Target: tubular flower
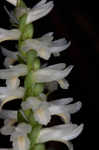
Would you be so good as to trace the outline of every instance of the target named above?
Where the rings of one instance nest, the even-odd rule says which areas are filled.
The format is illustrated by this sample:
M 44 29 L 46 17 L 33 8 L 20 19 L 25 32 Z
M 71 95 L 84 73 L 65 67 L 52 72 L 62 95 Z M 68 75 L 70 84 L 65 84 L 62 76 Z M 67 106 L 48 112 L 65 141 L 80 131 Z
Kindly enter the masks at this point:
M 1 47 L 2 54 L 5 56 L 4 65 L 7 69 L 8 68 L 12 65 L 14 65 L 12 64 L 18 60 L 18 54 L 20 53 L 16 52 L 10 51 L 3 47 Z
M 21 34 L 21 32 L 17 29 L 8 30 L 6 29 L 0 28 L 0 42 L 2 42 L 8 40 L 18 40 Z
M 17 118 L 17 111 L 7 110 L 2 109 L 0 112 L 0 119 L 4 119 L 4 126 L 0 129 L 0 133 L 4 135 L 9 135 L 13 132 L 15 127 L 14 126 L 15 122 L 16 124 Z
M 41 0 L 40 2 L 35 5 L 32 9 L 26 8 L 20 8 L 22 7 L 16 8 L 16 17 L 18 18 L 25 14 L 27 14 L 26 24 L 32 23 L 33 22 L 45 16 L 52 10 L 54 5 L 53 2 L 54 1 L 47 2 L 47 0 Z
M 46 125 L 50 122 L 51 118 L 51 115 L 57 115 L 61 117 L 64 121 L 68 123 L 69 121 L 70 123 L 70 114 L 77 112 L 81 107 L 81 102 L 77 102 L 73 104 L 71 104 L 70 105 L 69 103 L 73 100 L 70 98 L 63 99 L 57 100 L 51 102 L 41 101 L 34 97 L 35 98 L 31 97 L 29 98 L 28 98 L 26 102 L 22 102 L 22 107 L 25 111 L 26 110 L 31 108 L 33 110 L 35 119 L 37 121 L 41 124 Z M 68 103 L 69 104 L 69 105 L 67 105 Z
M 58 81 L 62 80 L 66 77 L 68 76 L 68 75 L 71 71 L 73 67 L 72 65 L 68 66 L 67 68 L 63 70 L 64 69 L 57 69 L 56 66 L 60 65 L 58 64 L 51 66 L 41 69 L 37 70 L 38 71 L 33 72 L 33 78 L 35 82 L 44 83 L 42 82 L 47 82 Z M 59 85 L 61 83 L 60 81 Z
M 53 38 L 53 33 L 51 32 L 49 33 L 48 33 L 44 35 L 40 38 L 34 39 L 29 39 L 24 42 L 22 49 L 25 51 L 27 51 L 31 49 L 35 49 L 37 51 L 38 55 L 39 56 L 44 59 L 47 60 L 50 58 L 51 54 L 56 54 L 61 52 L 66 49 L 70 46 L 71 42 L 67 42 L 65 39 L 65 38 L 60 39 L 55 41 L 52 41 L 54 37 Z
M 20 123 L 16 128 L 15 126 L 15 129 L 12 133 L 10 139 L 11 142 L 12 140 L 13 144 L 13 150 L 28 150 L 30 146 L 30 142 L 28 137 L 27 134 L 31 132 L 31 126 L 28 124 L 24 123 Z
M 10 79 L 14 77 L 16 77 L 25 76 L 27 73 L 27 66 L 23 64 L 19 64 L 19 65 L 14 66 L 10 66 L 12 67 L 8 69 L 1 69 L 0 72 L 0 79 Z
M 15 99 L 19 99 L 23 97 L 24 95 L 24 88 L 23 87 L 19 87 L 20 81 L 18 78 L 14 77 L 13 78 L 6 80 L 6 83 L 7 87 L 0 87 L 0 104 L 1 102 L 0 107 L 2 108 L 4 104 L 10 101 Z
M 69 141 L 77 137 L 82 132 L 83 128 L 83 124 L 82 124 L 78 126 L 75 124 L 66 124 L 64 125 L 59 125 L 48 128 L 42 129 L 40 132 L 40 134 L 38 138 L 38 143 L 42 143 L 50 141 L 57 141 L 65 143 L 69 148 L 71 150 L 74 148 L 72 147 L 71 146 L 68 142 Z

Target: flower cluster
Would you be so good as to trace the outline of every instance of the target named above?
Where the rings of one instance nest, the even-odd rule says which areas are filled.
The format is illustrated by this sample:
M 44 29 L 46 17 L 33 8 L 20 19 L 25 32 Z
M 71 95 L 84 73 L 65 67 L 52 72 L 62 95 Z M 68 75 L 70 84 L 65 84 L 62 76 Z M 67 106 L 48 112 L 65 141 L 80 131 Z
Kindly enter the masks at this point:
M 57 100 L 47 101 L 47 95 L 49 94 L 58 88 L 58 84 L 63 89 L 68 89 L 69 85 L 68 81 L 66 79 L 73 67 L 72 65 L 68 66 L 64 63 L 60 63 L 49 66 L 46 64 L 40 64 L 40 58 L 45 60 L 49 60 L 52 55 L 56 56 L 60 56 L 60 53 L 65 50 L 70 46 L 71 42 L 67 42 L 65 38 L 54 40 L 53 32 L 46 33 L 41 37 L 33 38 L 33 22 L 43 17 L 49 13 L 52 9 L 54 5 L 52 1 L 42 0 L 38 3 L 31 9 L 27 7 L 23 0 L 5 0 L 16 7 L 15 8 L 14 12 L 9 12 L 6 7 L 5 10 L 9 16 L 11 23 L 16 25 L 15 29 L 8 30 L 6 29 L 0 28 L 0 42 L 8 40 L 18 40 L 18 52 L 14 52 L 3 47 L 1 47 L 2 54 L 5 56 L 4 65 L 7 69 L 0 69 L 0 78 L 6 81 L 6 87 L 0 87 L 0 118 L 4 120 L 4 125 L 0 129 L 0 133 L 4 135 L 10 135 L 10 140 L 12 143 L 12 150 L 31 150 L 29 149 L 38 150 L 45 150 L 44 143 L 50 141 L 57 141 L 66 144 L 69 149 L 73 150 L 73 146 L 70 141 L 78 136 L 82 132 L 83 128 L 83 124 L 79 125 L 73 124 L 71 121 L 71 115 L 79 111 L 82 105 L 80 101 L 73 103 L 73 98 L 62 98 Z M 4 104 L 15 99 L 21 99 L 21 109 L 15 110 L 9 110 L 3 109 Z M 53 115 L 57 115 L 63 120 L 63 124 L 45 128 L 51 120 Z M 20 85 L 21 79 L 18 77 L 22 77 L 24 81 L 24 87 Z M 15 62 L 19 62 L 21 58 L 21 63 L 14 65 Z M 46 95 L 45 89 L 49 92 Z

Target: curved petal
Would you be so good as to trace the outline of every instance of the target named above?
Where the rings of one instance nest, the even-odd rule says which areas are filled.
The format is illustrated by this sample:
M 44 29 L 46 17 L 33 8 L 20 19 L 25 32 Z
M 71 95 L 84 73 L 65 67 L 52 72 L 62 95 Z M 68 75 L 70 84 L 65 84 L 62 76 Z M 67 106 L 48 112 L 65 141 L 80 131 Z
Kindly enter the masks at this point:
M 17 5 L 17 0 L 6 0 L 6 1 L 15 6 Z
M 39 19 L 40 18 L 44 17 L 45 16 L 52 10 L 53 6 L 54 6 L 52 1 L 49 2 L 45 4 L 44 5 L 44 2 L 42 6 L 41 4 L 37 6 L 32 8 L 32 9 L 28 14 L 26 23 L 28 24 Z
M 48 102 L 54 105 L 66 105 L 72 102 L 73 100 L 73 98 L 69 97 L 71 98 L 63 98 L 56 100 L 52 100 L 54 101 Z
M 7 79 L 15 77 L 24 76 L 27 74 L 27 66 L 23 64 L 19 64 L 19 65 L 14 66 L 8 69 L 1 69 L 0 72 L 0 79 Z
M 68 75 L 72 69 L 74 67 L 72 65 L 66 68 L 66 69 L 61 71 L 61 70 L 46 69 L 46 68 L 38 70 L 38 71 L 33 73 L 33 77 L 35 81 L 36 79 L 36 82 L 41 82 L 39 83 L 46 82 L 50 82 L 60 80 L 66 77 L 67 75 L 68 77 Z
M 82 132 L 83 128 L 83 124 L 82 124 L 78 126 L 74 124 L 68 124 L 64 125 L 58 125 L 53 127 L 42 129 L 40 132 L 40 134 L 38 138 L 38 143 L 42 143 L 50 141 L 59 141 L 61 142 L 71 140 L 77 137 Z
M 6 29 L 0 28 L 0 42 L 2 42 L 8 40 L 18 40 L 21 34 L 21 32 L 17 29 L 8 30 Z

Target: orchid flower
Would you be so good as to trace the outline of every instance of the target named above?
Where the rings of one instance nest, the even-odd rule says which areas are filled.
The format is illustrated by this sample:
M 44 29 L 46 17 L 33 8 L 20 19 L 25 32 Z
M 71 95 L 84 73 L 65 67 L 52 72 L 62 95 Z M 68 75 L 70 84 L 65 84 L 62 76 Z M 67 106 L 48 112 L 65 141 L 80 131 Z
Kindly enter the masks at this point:
M 31 49 L 35 49 L 37 51 L 38 55 L 39 56 L 44 59 L 47 60 L 50 58 L 51 54 L 54 54 L 62 52 L 64 50 L 65 50 L 70 46 L 71 42 L 67 42 L 65 39 L 65 38 L 60 39 L 55 41 L 52 41 L 54 37 L 53 36 L 53 32 L 49 32 L 51 33 L 48 33 L 44 35 L 40 38 L 34 39 L 29 39 L 25 41 L 22 47 L 23 50 L 26 51 L 30 50 Z
M 50 122 L 52 114 L 53 115 L 57 115 L 61 117 L 64 121 L 64 122 L 68 122 L 66 123 L 70 122 L 71 119 L 70 114 L 77 112 L 81 107 L 81 102 L 77 102 L 73 104 L 69 104 L 72 100 L 72 98 L 66 98 L 58 100 L 55 100 L 51 102 L 41 101 L 38 99 L 34 97 L 29 97 L 31 98 L 28 98 L 26 102 L 22 102 L 22 107 L 24 110 L 31 109 L 33 110 L 35 119 L 37 121 L 41 124 L 46 125 Z
M 18 60 L 18 55 L 19 53 L 18 52 L 14 52 L 6 49 L 7 48 L 1 47 L 2 54 L 6 57 L 4 61 L 4 65 L 7 69 L 8 68 L 12 65 L 14 65 L 12 64 Z
M 6 81 L 6 85 L 8 86 L 4 87 L 0 87 L 0 101 L 1 105 L 0 103 L 0 108 L 2 108 L 4 104 L 10 101 L 15 99 L 19 99 L 23 97 L 24 95 L 24 88 L 23 87 L 19 87 L 20 81 L 18 78 L 15 77 L 7 80 Z

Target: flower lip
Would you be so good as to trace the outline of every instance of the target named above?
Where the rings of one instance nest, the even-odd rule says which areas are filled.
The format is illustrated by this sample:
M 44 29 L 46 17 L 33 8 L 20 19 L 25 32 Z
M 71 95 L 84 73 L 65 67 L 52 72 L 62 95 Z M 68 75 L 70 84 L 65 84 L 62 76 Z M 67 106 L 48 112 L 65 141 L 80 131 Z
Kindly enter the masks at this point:
M 61 141 L 59 142 L 67 141 L 71 140 L 79 136 L 79 135 L 82 131 L 84 127 L 84 125 L 82 124 L 78 126 L 74 124 L 66 124 L 64 125 L 58 125 L 53 127 L 42 129 L 39 136 L 38 141 L 38 143 L 42 143 L 50 141 Z

